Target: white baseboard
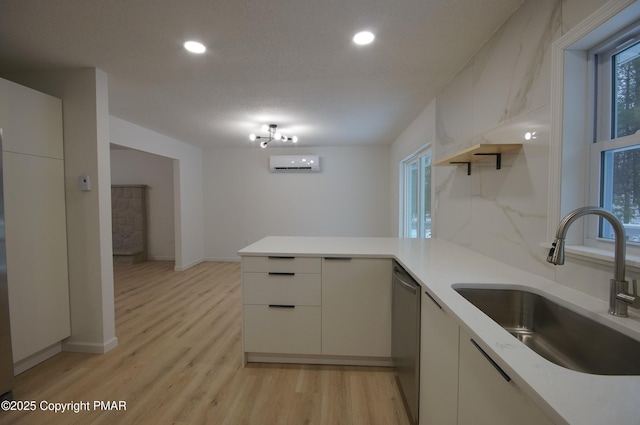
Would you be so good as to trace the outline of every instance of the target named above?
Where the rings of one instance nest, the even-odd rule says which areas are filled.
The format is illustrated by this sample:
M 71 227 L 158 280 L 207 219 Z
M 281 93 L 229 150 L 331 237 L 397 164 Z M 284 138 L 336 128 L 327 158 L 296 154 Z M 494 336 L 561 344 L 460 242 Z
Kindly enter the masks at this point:
M 241 259 L 238 255 L 237 257 L 207 257 L 204 261 L 211 262 L 240 262 Z
M 14 363 L 14 375 L 17 375 L 62 352 L 62 342 L 58 342 L 26 358 Z
M 63 342 L 62 347 L 63 351 L 74 352 L 88 353 L 97 354 L 103 354 L 111 350 L 117 346 L 118 342 L 117 337 L 115 337 L 110 340 L 103 343 L 84 342 L 76 341 Z
M 184 271 L 201 263 L 205 261 L 204 259 L 200 259 L 182 266 L 175 266 L 174 269 L 176 271 Z

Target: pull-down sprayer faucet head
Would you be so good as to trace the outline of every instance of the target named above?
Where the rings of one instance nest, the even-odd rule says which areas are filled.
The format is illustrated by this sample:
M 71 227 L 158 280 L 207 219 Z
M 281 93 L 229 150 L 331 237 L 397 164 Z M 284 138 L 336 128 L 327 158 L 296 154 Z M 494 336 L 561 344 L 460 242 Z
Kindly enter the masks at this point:
M 565 256 L 565 238 L 556 238 L 551 247 L 548 254 L 547 262 L 557 265 L 563 265 Z

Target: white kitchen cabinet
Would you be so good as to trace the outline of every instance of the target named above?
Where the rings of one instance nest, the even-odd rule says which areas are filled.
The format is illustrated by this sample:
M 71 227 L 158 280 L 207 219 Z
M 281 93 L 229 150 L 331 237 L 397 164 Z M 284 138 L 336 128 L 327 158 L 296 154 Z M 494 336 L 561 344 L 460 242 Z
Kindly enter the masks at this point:
M 459 327 L 457 322 L 422 288 L 421 313 L 420 408 L 419 421 L 420 425 L 456 425 L 458 411 L 458 369 Z
M 249 272 L 266 273 L 292 273 L 317 274 L 321 274 L 321 259 L 317 257 L 274 256 L 247 256 L 242 258 L 242 271 L 245 273 Z
M 270 305 L 244 305 L 244 348 L 246 352 L 289 354 L 320 354 L 321 310 L 319 306 L 297 306 L 286 307 Z
M 50 158 L 63 159 L 63 138 L 62 105 L 61 100 L 37 91 L 0 78 L 0 128 L 3 128 L 3 150 L 13 152 Z
M 70 319 L 67 259 L 65 192 L 62 128 L 62 104 L 60 100 L 5 80 L 0 79 L 0 126 L 3 130 L 3 172 L 7 257 L 7 268 L 13 359 L 17 363 L 58 343 L 70 335 Z
M 311 355 L 321 355 L 321 265 L 320 258 L 301 257 L 242 257 L 243 281 L 243 349 L 245 353 L 292 354 Z
M 284 275 L 264 273 L 245 273 L 243 284 L 244 285 L 243 296 L 244 304 L 283 304 L 317 306 L 321 305 L 321 274 L 306 274 Z
M 391 354 L 391 284 L 392 260 L 377 258 L 328 258 L 322 259 L 322 354 L 329 355 L 378 357 L 390 358 Z
M 490 360 L 486 358 L 482 351 L 472 343 L 470 338 L 464 331 L 460 330 L 459 387 L 458 410 L 458 425 L 552 425 L 553 423 L 531 400 L 526 394 L 505 375 Z

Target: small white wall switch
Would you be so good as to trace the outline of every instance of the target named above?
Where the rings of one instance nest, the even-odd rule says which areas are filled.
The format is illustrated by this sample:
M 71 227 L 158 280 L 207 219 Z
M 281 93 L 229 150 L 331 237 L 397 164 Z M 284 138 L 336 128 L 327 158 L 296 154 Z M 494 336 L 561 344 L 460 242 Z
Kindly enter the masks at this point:
M 82 175 L 80 176 L 79 177 L 79 187 L 81 191 L 90 191 L 91 189 L 91 183 L 90 176 L 88 175 Z

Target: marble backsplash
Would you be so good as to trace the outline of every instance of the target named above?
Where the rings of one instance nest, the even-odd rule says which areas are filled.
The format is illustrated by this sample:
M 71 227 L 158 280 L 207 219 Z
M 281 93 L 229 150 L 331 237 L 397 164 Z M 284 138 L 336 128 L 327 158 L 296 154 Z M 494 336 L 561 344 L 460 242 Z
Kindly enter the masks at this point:
M 523 143 L 523 147 L 515 153 L 502 155 L 502 170 L 497 170 L 493 158 L 472 164 L 471 176 L 467 176 L 466 167 L 434 166 L 433 183 L 435 194 L 433 234 L 549 279 L 565 276 L 566 268 L 556 277 L 556 268 L 546 262 L 547 250 L 540 245 L 546 242 L 549 168 L 549 140 L 551 81 L 551 46 L 554 40 L 606 2 L 597 0 L 527 0 L 466 65 L 436 98 L 436 140 L 433 153 L 437 160 L 478 143 Z M 524 140 L 525 132 L 535 132 L 535 138 Z

